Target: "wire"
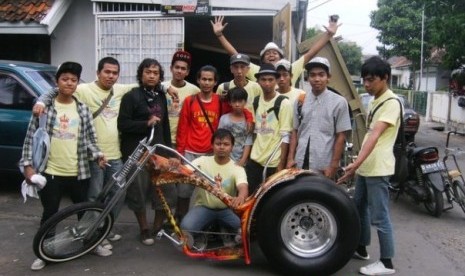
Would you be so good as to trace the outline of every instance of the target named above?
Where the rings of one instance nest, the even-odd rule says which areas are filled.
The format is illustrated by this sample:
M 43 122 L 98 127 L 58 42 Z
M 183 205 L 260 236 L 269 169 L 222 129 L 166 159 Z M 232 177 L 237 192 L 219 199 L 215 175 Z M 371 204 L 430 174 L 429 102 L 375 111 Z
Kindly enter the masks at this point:
M 307 12 L 315 9 L 327 3 L 332 1 L 333 0 L 328 0 L 318 5 L 311 8 L 309 8 L 308 7 Z

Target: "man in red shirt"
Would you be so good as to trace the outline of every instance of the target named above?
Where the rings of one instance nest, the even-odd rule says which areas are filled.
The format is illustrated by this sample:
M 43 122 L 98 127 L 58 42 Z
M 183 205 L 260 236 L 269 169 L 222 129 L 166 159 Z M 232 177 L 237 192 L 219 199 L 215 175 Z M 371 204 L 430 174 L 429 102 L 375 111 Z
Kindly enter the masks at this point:
M 176 139 L 177 151 L 182 154 L 189 160 L 193 160 L 199 157 L 212 154 L 211 138 L 214 132 L 218 127 L 220 117 L 222 113 L 222 104 L 219 96 L 214 91 L 218 78 L 218 74 L 216 68 L 210 65 L 206 65 L 201 67 L 197 74 L 197 82 L 201 91 L 194 95 L 189 96 L 185 99 L 180 113 Z M 190 185 L 179 185 L 178 190 L 178 200 L 176 212 L 178 218 L 182 218 L 187 213 L 190 199 L 194 186 Z

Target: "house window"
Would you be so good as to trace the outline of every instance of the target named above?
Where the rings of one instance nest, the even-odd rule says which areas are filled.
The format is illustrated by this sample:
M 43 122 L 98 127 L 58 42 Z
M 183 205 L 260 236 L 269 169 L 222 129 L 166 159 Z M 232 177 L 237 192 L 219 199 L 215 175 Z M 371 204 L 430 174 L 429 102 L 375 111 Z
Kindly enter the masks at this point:
M 145 17 L 141 16 L 135 17 L 117 17 L 97 16 L 97 58 L 100 59 L 106 56 L 111 56 L 119 60 L 121 66 L 119 83 L 132 83 L 136 82 L 136 75 L 137 67 L 144 58 L 156 58 L 161 64 L 165 72 L 165 79 L 171 79 L 171 74 L 169 68 L 172 56 L 175 51 L 183 48 L 184 42 L 184 18 L 168 17 Z

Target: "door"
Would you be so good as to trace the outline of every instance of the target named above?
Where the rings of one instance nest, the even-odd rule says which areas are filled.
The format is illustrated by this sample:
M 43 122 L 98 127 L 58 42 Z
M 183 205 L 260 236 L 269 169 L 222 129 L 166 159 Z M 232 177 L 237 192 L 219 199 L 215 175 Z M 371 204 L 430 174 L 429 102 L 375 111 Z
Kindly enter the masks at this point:
M 174 52 L 184 47 L 184 19 L 175 17 L 153 17 L 149 18 L 145 17 L 123 18 L 114 17 L 110 18 L 106 17 L 97 17 L 97 58 L 100 59 L 106 56 L 111 56 L 117 59 L 120 63 L 121 68 L 119 83 L 132 83 L 136 82 L 136 75 L 137 67 L 144 58 L 156 58 L 161 64 L 165 72 L 164 79 L 171 79 L 171 74 L 169 68 L 172 56 Z

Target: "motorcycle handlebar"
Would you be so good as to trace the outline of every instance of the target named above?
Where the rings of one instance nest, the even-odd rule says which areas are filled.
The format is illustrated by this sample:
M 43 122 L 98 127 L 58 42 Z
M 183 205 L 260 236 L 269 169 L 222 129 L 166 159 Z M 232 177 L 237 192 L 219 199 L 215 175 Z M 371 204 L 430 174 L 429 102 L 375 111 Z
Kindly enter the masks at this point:
M 465 136 L 465 133 L 459 132 L 455 130 L 453 131 L 449 131 L 447 134 L 446 147 L 447 149 L 449 145 L 450 135 L 453 134 L 458 135 Z

